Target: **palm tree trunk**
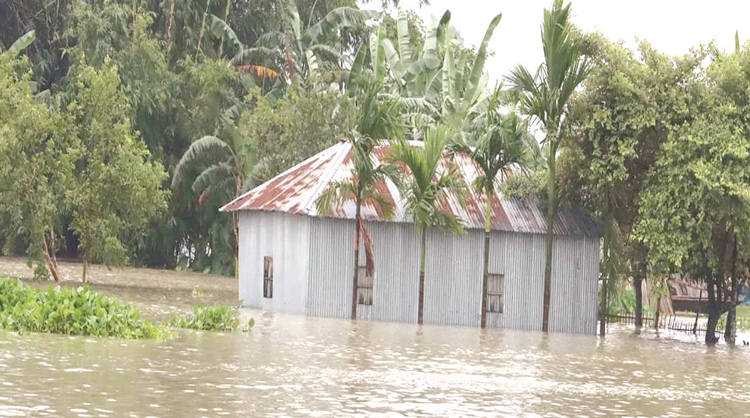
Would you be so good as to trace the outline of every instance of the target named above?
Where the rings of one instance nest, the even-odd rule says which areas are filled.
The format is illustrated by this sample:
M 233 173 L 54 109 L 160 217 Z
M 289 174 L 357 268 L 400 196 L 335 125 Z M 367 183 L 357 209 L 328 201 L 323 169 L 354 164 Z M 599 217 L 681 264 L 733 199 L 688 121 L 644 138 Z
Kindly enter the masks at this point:
M 361 188 L 359 186 L 356 206 L 355 223 L 355 237 L 354 260 L 354 269 L 352 285 L 352 294 L 351 317 L 352 320 L 356 320 L 357 316 L 357 308 L 358 304 L 357 295 L 358 294 L 357 287 L 358 282 L 359 260 L 360 237 L 361 207 Z
M 422 227 L 421 242 L 420 270 L 419 279 L 419 289 L 418 312 L 418 324 L 421 325 L 423 324 L 424 296 L 425 280 L 426 247 L 426 226 Z
M 602 289 L 600 307 L 600 335 L 603 336 L 606 334 L 606 326 L 608 287 L 610 278 L 611 266 L 610 267 L 611 260 L 612 232 L 613 213 L 611 209 L 608 209 L 605 218 L 604 242 L 603 243 L 604 273 L 602 276 Z
M 492 191 L 487 191 L 486 201 L 487 199 L 486 210 L 486 216 L 484 248 L 484 262 L 483 271 L 482 292 L 481 315 L 481 328 L 486 328 L 487 316 L 487 301 L 488 287 L 489 265 L 490 244 L 491 232 L 491 212 L 493 195 Z
M 555 178 L 555 167 L 556 147 L 553 140 L 550 144 L 550 149 L 548 159 L 548 216 L 547 225 L 546 250 L 544 285 L 543 316 L 542 332 L 548 332 L 549 328 L 549 315 L 551 299 L 551 281 L 553 250 L 554 229 L 555 211 L 555 197 L 556 193 Z

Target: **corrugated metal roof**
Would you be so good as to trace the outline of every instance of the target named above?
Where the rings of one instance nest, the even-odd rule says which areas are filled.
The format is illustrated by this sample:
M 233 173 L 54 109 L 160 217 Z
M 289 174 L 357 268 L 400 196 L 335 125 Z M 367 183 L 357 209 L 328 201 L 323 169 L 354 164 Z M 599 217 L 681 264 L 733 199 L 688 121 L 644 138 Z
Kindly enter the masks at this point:
M 316 200 L 332 182 L 352 178 L 351 142 L 343 141 L 280 174 L 274 178 L 242 195 L 223 207 L 222 211 L 252 210 L 285 212 L 317 217 Z M 492 216 L 492 230 L 542 234 L 546 233 L 547 217 L 535 201 L 503 200 L 501 191 L 497 191 L 493 199 Z M 574 235 L 601 236 L 598 222 L 578 207 L 558 209 L 554 230 L 555 235 Z M 470 186 L 464 209 L 453 196 L 441 202 L 442 209 L 453 213 L 462 219 L 466 228 L 484 229 L 485 209 L 485 197 Z M 397 187 L 392 182 L 388 181 L 377 186 L 394 203 L 395 211 L 392 222 L 411 222 L 411 218 L 404 205 Z M 467 185 L 471 185 L 481 169 L 467 154 L 457 153 L 452 158 Z M 385 221 L 378 206 L 372 202 L 364 201 L 361 212 L 363 219 L 370 221 Z M 352 219 L 355 215 L 355 203 L 353 197 L 326 217 Z M 389 145 L 385 143 L 375 149 L 374 156 L 376 164 L 387 157 Z M 447 157 L 439 168 L 444 171 L 450 162 Z M 421 142 L 411 142 L 415 146 L 421 146 Z

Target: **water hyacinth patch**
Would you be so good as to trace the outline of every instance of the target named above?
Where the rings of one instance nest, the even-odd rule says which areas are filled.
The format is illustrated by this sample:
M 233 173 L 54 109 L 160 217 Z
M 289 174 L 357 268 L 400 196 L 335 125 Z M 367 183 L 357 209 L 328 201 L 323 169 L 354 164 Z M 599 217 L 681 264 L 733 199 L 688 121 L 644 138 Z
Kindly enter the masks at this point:
M 240 322 L 236 312 L 236 308 L 221 304 L 217 304 L 210 306 L 199 304 L 194 308 L 192 312 L 180 317 L 176 316 L 170 321 L 170 325 L 180 328 L 210 331 L 235 331 L 239 329 L 246 331 L 253 327 L 255 321 L 251 319 L 247 326 L 240 327 Z
M 128 339 L 162 339 L 170 337 L 172 333 L 164 326 L 142 318 L 136 307 L 119 303 L 115 297 L 98 295 L 88 286 L 75 288 L 51 287 L 44 291 L 25 286 L 18 280 L 0 278 L 0 328 L 13 331 L 26 332 L 45 332 L 72 335 L 86 335 L 102 337 L 114 337 Z

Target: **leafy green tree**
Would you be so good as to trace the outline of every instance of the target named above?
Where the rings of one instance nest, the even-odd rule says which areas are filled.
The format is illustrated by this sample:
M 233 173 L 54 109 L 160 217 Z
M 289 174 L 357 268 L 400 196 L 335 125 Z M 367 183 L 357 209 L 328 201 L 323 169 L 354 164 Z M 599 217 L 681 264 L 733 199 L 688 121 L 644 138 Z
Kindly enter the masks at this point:
M 566 142 L 568 151 L 561 165 L 564 189 L 570 190 L 572 199 L 598 215 L 603 220 L 604 234 L 602 257 L 603 281 L 600 314 L 600 332 L 604 336 L 608 307 L 621 288 L 618 278 L 629 280 L 631 275 L 637 298 L 636 326 L 642 326 L 642 301 L 640 292 L 645 273 L 644 265 L 645 257 L 639 243 L 628 240 L 638 213 L 638 196 L 647 175 L 655 163 L 656 152 L 663 138 L 657 132 L 656 122 L 659 118 L 648 94 L 651 84 L 648 80 L 649 67 L 636 59 L 633 53 L 619 44 L 598 36 L 595 40 L 595 51 L 591 57 L 597 65 L 584 84 L 584 88 L 572 104 L 573 110 L 568 122 L 570 135 Z M 630 274 L 626 274 L 625 266 L 630 257 Z
M 464 143 L 459 143 L 459 149 L 469 154 L 474 161 L 482 170 L 481 175 L 477 177 L 473 185 L 477 190 L 484 194 L 486 202 L 485 234 L 484 241 L 484 258 L 482 284 L 481 328 L 486 328 L 487 312 L 487 298 L 489 270 L 490 241 L 492 225 L 492 201 L 497 185 L 498 176 L 505 177 L 512 171 L 514 165 L 518 165 L 522 162 L 529 143 L 537 141 L 529 134 L 527 123 L 515 113 L 504 115 L 500 113 L 502 90 L 498 85 L 490 98 L 486 111 L 475 121 L 472 131 L 476 147 L 472 149 Z
M 59 107 L 49 108 L 42 102 L 35 100 L 30 89 L 30 72 L 24 71 L 22 76 L 17 75 L 16 66 L 25 64 L 13 59 L 14 53 L 0 53 L 0 217 L 3 221 L 3 227 L 0 231 L 4 239 L 7 252 L 17 237 L 24 238 L 28 244 L 29 263 L 36 262 L 35 275 L 40 278 L 47 278 L 47 268 L 55 280 L 60 280 L 56 268 L 55 245 L 56 232 L 60 226 L 62 213 L 66 210 L 65 191 L 73 187 L 73 170 L 76 157 L 76 140 L 71 134 L 69 121 L 59 111 Z
M 562 124 L 569 110 L 568 103 L 576 88 L 584 81 L 591 69 L 591 63 L 584 54 L 585 48 L 581 37 L 577 36 L 569 18 L 571 8 L 570 3 L 563 7 L 563 0 L 554 0 L 552 9 L 545 9 L 542 27 L 542 40 L 544 55 L 544 61 L 533 76 L 523 65 L 515 67 L 508 78 L 513 91 L 519 94 L 522 108 L 527 114 L 536 118 L 540 123 L 545 136 L 544 142 L 548 145 L 548 193 L 546 259 L 544 283 L 544 305 L 542 331 L 548 331 L 551 290 L 552 257 L 554 233 L 554 222 L 556 214 L 556 200 L 555 165 L 558 148 L 562 139 Z
M 243 112 L 240 123 L 240 132 L 246 137 L 258 164 L 254 169 L 253 181 L 260 182 L 265 181 L 334 144 L 340 138 L 348 135 L 355 126 L 356 112 L 351 101 L 337 92 L 319 91 L 313 88 L 290 88 L 284 97 L 272 104 L 258 95 L 257 89 L 248 99 L 250 107 Z
M 340 208 L 347 200 L 354 199 L 356 205 L 355 218 L 354 261 L 351 319 L 355 321 L 357 313 L 357 283 L 359 263 L 360 231 L 365 234 L 366 270 L 368 276 L 374 275 L 374 263 L 372 259 L 369 236 L 361 216 L 362 203 L 366 201 L 378 207 L 386 220 L 392 217 L 394 208 L 392 202 L 377 189 L 378 184 L 385 182 L 387 178 L 396 178 L 395 167 L 385 164 L 375 165 L 373 158 L 374 148 L 383 140 L 403 138 L 403 128 L 400 118 L 400 110 L 397 101 L 378 98 L 384 86 L 371 80 L 366 85 L 357 105 L 358 110 L 351 149 L 353 166 L 351 179 L 333 182 L 316 201 L 317 211 L 325 216 Z
M 160 163 L 153 161 L 145 145 L 130 129 L 130 110 L 125 95 L 119 88 L 120 81 L 115 66 L 105 64 L 102 70 L 82 66 L 79 73 L 75 75 L 76 101 L 67 106 L 81 147 L 75 163 L 75 176 L 76 186 L 69 191 L 72 216 L 71 228 L 79 238 L 83 261 L 83 281 L 87 281 L 87 267 L 90 262 L 98 262 L 118 266 L 128 262 L 127 240 L 134 235 L 143 233 L 151 218 L 166 208 L 168 193 L 161 186 L 167 175 Z
M 443 232 L 460 234 L 464 232 L 462 220 L 455 215 L 440 208 L 440 201 L 451 196 L 455 198 L 463 205 L 466 187 L 455 165 L 445 159 L 446 148 L 454 136 L 448 127 L 434 126 L 427 130 L 423 146 L 414 145 L 401 138 L 393 142 L 390 158 L 392 163 L 404 166 L 410 176 L 400 185 L 401 195 L 417 229 L 421 235 L 421 245 L 419 285 L 418 324 L 423 324 L 426 248 L 426 234 L 428 228 L 436 228 Z M 439 168 L 443 164 L 447 165 L 444 169 Z

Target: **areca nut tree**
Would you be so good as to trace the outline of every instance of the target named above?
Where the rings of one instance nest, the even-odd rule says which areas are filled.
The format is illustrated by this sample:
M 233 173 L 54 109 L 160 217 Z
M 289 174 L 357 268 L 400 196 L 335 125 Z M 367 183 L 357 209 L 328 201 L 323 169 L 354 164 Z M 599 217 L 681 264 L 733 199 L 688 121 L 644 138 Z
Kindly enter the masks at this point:
M 527 122 L 514 111 L 503 115 L 500 111 L 502 91 L 501 86 L 496 86 L 489 100 L 486 112 L 473 123 L 472 132 L 476 145 L 473 149 L 463 142 L 458 142 L 457 149 L 466 152 L 482 170 L 481 175 L 477 176 L 473 184 L 474 188 L 485 196 L 486 206 L 482 286 L 481 327 L 486 329 L 487 317 L 487 300 L 489 269 L 490 242 L 492 223 L 492 204 L 497 184 L 498 176 L 506 176 L 514 167 L 519 167 L 524 164 L 526 154 L 536 140 L 529 134 Z
M 547 226 L 542 330 L 547 333 L 549 326 L 549 315 L 551 295 L 551 285 L 553 238 L 553 229 L 556 212 L 556 195 L 555 172 L 556 154 L 560 143 L 561 128 L 569 109 L 569 101 L 578 86 L 586 79 L 592 68 L 592 63 L 586 55 L 584 42 L 574 31 L 574 27 L 569 21 L 571 7 L 570 3 L 564 6 L 562 0 L 554 0 L 552 9 L 545 9 L 541 33 L 544 55 L 544 60 L 533 76 L 523 65 L 515 67 L 508 78 L 512 90 L 518 94 L 522 108 L 527 114 L 534 117 L 538 120 L 545 135 L 543 142 L 548 146 L 547 166 L 548 172 L 548 193 Z
M 407 168 L 409 177 L 398 185 L 406 208 L 412 217 L 415 227 L 421 236 L 419 281 L 418 324 L 423 324 L 424 310 L 426 247 L 426 234 L 428 228 L 436 228 L 443 232 L 459 234 L 464 232 L 463 220 L 454 214 L 441 209 L 439 202 L 451 196 L 455 197 L 461 205 L 465 206 L 466 186 L 454 163 L 445 158 L 447 147 L 454 135 L 448 127 L 437 125 L 426 130 L 423 146 L 414 146 L 402 139 L 393 142 L 389 159 L 392 164 Z
M 355 216 L 354 264 L 352 286 L 351 319 L 355 320 L 357 316 L 357 285 L 359 266 L 360 234 L 364 236 L 366 259 L 366 275 L 370 277 L 374 276 L 374 259 L 371 240 L 361 216 L 362 202 L 368 202 L 379 207 L 386 221 L 393 216 L 394 208 L 392 201 L 376 187 L 390 178 L 396 178 L 396 168 L 387 164 L 375 164 L 373 153 L 375 147 L 383 140 L 403 137 L 403 129 L 398 102 L 382 98 L 380 95 L 383 85 L 370 79 L 364 83 L 361 95 L 358 99 L 358 111 L 351 148 L 353 165 L 351 178 L 334 182 L 323 192 L 316 202 L 318 213 L 322 216 L 326 216 L 342 206 L 347 201 L 353 199 L 356 205 Z

